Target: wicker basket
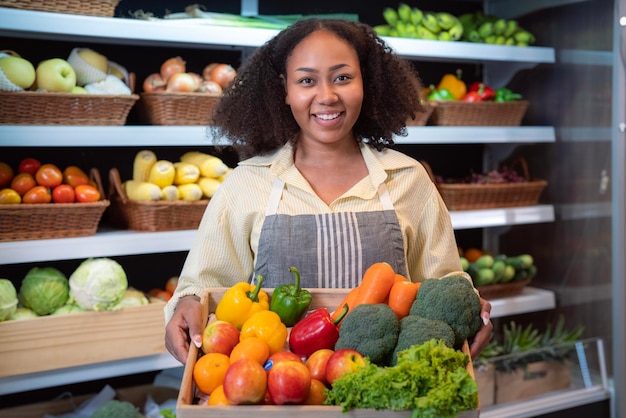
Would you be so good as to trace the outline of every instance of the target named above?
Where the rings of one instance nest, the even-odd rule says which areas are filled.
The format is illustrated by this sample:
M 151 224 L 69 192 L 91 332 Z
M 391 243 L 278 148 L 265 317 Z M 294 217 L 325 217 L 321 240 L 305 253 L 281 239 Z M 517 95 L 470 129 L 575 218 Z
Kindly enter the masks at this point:
M 529 102 L 524 100 L 519 101 L 501 102 L 488 102 L 439 101 L 430 119 L 431 125 L 446 126 L 519 126 L 528 108 Z
M 138 105 L 139 113 L 143 121 L 152 125 L 210 125 L 214 111 L 220 99 L 220 96 L 211 96 L 201 93 L 163 92 L 154 92 L 150 93 L 141 93 L 141 98 Z
M 197 229 L 209 200 L 189 201 L 141 201 L 129 199 L 123 189 L 119 172 L 116 168 L 111 168 L 109 175 L 109 197 L 111 201 L 111 205 L 108 211 L 109 218 L 112 223 L 119 227 L 133 230 L 154 232 L 159 231 Z
M 498 298 L 502 298 L 514 296 L 521 294 L 525 286 L 531 282 L 531 279 L 524 280 L 506 283 L 499 283 L 477 287 L 481 297 L 487 300 L 492 300 Z
M 89 176 L 95 181 L 101 193 L 101 201 L 88 203 L 12 204 L 0 205 L 0 241 L 18 241 L 42 239 L 65 238 L 95 235 L 100 220 L 105 210 L 109 206 L 110 202 L 104 198 L 101 180 L 97 169 L 92 169 Z
M 0 92 L 0 124 L 23 125 L 111 125 L 125 125 L 127 117 L 132 107 L 139 98 L 139 95 L 108 95 L 37 92 L 24 91 L 26 92 Z
M 106 17 L 113 17 L 115 13 L 115 9 L 120 0 L 0 0 L 0 7 L 15 8 L 20 9 L 59 13 L 73 14 Z
M 437 106 L 437 102 L 432 101 L 423 105 L 424 111 L 416 113 L 415 119 L 408 119 L 405 126 L 425 126 L 432 114 L 434 110 Z
M 543 190 L 548 184 L 545 180 L 530 178 L 526 160 L 521 157 L 512 162 L 511 167 L 521 166 L 522 174 L 527 181 L 518 183 L 477 184 L 455 183 L 435 183 L 446 205 L 449 210 L 468 210 L 498 208 L 528 206 L 536 205 Z M 434 181 L 434 175 L 428 163 L 421 161 L 425 167 Z

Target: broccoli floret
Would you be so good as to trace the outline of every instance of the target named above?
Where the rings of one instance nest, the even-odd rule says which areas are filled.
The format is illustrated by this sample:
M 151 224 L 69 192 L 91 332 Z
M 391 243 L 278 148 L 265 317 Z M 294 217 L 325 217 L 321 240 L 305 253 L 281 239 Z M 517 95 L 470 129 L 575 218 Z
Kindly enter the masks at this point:
M 143 416 L 132 403 L 125 401 L 114 400 L 110 400 L 98 408 L 91 416 L 91 418 L 142 418 Z
M 352 348 L 370 359 L 372 363 L 379 365 L 389 365 L 393 351 L 397 342 L 400 326 L 399 322 L 395 314 L 387 304 L 360 304 L 355 307 L 342 321 L 339 333 L 339 338 L 335 345 L 335 350 L 346 348 Z
M 461 276 L 450 276 L 438 279 L 428 279 L 422 282 L 416 298 L 411 307 L 409 314 L 442 321 L 446 323 L 454 330 L 455 336 L 454 347 L 459 348 L 466 339 L 476 334 L 481 325 L 480 312 L 480 299 L 475 292 L 472 284 L 465 278 Z
M 394 365 L 397 363 L 397 352 L 410 348 L 414 345 L 422 344 L 433 339 L 441 340 L 447 347 L 454 348 L 455 334 L 453 329 L 446 323 L 440 320 L 434 320 L 415 315 L 410 315 L 401 319 L 400 324 L 400 331 L 397 343 L 392 355 L 391 364 Z

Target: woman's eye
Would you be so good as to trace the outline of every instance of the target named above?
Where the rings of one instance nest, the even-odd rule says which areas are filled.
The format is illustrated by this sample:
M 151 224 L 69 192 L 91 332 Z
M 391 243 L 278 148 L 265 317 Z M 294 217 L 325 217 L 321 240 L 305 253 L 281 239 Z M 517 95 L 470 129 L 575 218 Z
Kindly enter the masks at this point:
M 341 75 L 336 78 L 337 81 L 342 82 L 350 80 L 350 76 L 346 75 Z
M 300 85 L 301 84 L 311 84 L 313 83 L 313 79 L 309 78 L 303 78 L 299 80 Z

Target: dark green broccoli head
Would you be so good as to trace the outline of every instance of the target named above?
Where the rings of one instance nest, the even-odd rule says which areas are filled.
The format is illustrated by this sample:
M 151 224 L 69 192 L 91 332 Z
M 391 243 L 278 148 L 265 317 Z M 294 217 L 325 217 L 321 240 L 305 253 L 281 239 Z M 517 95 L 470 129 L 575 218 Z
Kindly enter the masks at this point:
M 430 319 L 415 315 L 410 315 L 401 319 L 400 324 L 400 332 L 398 338 L 397 344 L 392 355 L 391 364 L 394 365 L 397 363 L 397 353 L 410 347 L 417 344 L 422 344 L 433 339 L 442 340 L 446 346 L 453 348 L 455 341 L 455 335 L 454 331 L 445 321 Z
M 455 347 L 460 347 L 466 339 L 476 334 L 481 325 L 480 312 L 480 299 L 475 292 L 472 284 L 465 278 L 461 276 L 450 276 L 439 279 L 428 279 L 422 282 L 415 301 L 411 306 L 410 314 L 436 320 L 440 320 L 448 324 L 455 331 Z
M 369 358 L 372 363 L 379 365 L 388 365 L 397 342 L 400 326 L 399 322 L 395 314 L 387 304 L 359 304 L 342 320 L 339 334 L 339 338 L 335 345 L 335 350 L 343 348 L 353 348 L 364 356 Z
M 114 400 L 110 400 L 101 406 L 92 414 L 90 418 L 142 418 L 143 416 L 132 403 L 125 401 Z

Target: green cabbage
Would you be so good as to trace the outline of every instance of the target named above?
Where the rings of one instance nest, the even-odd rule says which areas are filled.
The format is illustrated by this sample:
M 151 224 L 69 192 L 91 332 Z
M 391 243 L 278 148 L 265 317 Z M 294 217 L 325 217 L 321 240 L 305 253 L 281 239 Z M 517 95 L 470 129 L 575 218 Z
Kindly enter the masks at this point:
M 18 302 L 17 292 L 12 282 L 7 279 L 1 278 L 0 281 L 0 321 L 6 320 L 16 311 Z
M 59 308 L 52 313 L 52 315 L 64 315 L 76 313 L 85 311 L 84 309 L 74 304 L 69 303 Z
M 34 311 L 28 308 L 22 307 L 17 307 L 16 311 L 9 317 L 9 320 L 23 320 L 28 319 L 35 318 L 39 317 Z
M 72 273 L 69 279 L 70 293 L 70 297 L 73 303 L 86 310 L 93 310 L 97 311 L 108 310 L 113 310 L 122 299 L 128 286 L 126 273 L 120 264 L 114 260 L 109 258 L 89 258 L 81 263 L 77 269 Z
M 145 305 L 150 303 L 149 299 L 146 296 L 142 291 L 132 288 L 128 288 L 125 293 L 122 299 L 113 309 L 116 310 L 131 307 Z
M 34 267 L 28 271 L 21 284 L 18 299 L 24 307 L 32 309 L 38 315 L 48 315 L 67 303 L 69 296 L 69 289 L 68 280 L 62 272 L 53 267 Z

